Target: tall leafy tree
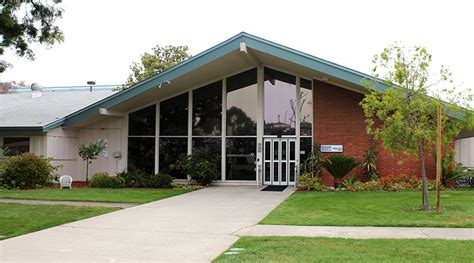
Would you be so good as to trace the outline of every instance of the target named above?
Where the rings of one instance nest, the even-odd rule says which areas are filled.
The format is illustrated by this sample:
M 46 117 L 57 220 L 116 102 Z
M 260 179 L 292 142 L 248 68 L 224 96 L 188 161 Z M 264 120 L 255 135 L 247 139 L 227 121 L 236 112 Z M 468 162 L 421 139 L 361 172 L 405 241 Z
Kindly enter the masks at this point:
M 140 62 L 133 62 L 130 67 L 131 71 L 126 83 L 122 88 L 127 88 L 132 86 L 144 80 L 162 72 L 171 67 L 186 59 L 190 58 L 191 56 L 188 52 L 189 48 L 186 46 L 174 46 L 170 45 L 162 47 L 156 45 L 150 52 L 146 52 L 143 54 L 141 56 Z
M 64 39 L 63 33 L 59 27 L 55 24 L 58 19 L 62 17 L 63 10 L 60 5 L 61 0 L 0 0 L 0 56 L 4 55 L 4 51 L 9 48 L 14 50 L 18 56 L 27 58 L 31 60 L 35 58 L 34 53 L 30 46 L 33 42 L 43 44 L 49 47 L 58 42 L 62 42 Z M 0 73 L 5 71 L 11 64 L 0 58 Z
M 417 157 L 420 161 L 420 168 L 423 188 L 422 195 L 422 201 L 426 210 L 430 210 L 425 163 L 426 153 L 433 150 L 436 142 L 436 135 L 437 119 L 436 108 L 439 103 L 443 103 L 444 115 L 442 119 L 443 135 L 443 144 L 446 150 L 450 148 L 455 137 L 464 128 L 473 128 L 473 114 L 468 108 L 473 99 L 471 90 L 461 90 L 455 87 L 448 69 L 442 65 L 435 75 L 430 69 L 432 57 L 424 47 L 407 48 L 396 43 L 384 49 L 381 53 L 374 56 L 373 63 L 373 76 L 381 79 L 389 88 L 383 92 L 375 89 L 375 81 L 368 81 L 364 84 L 371 92 L 362 100 L 361 105 L 365 113 L 368 133 L 381 140 L 385 148 L 391 149 L 395 153 L 405 153 Z

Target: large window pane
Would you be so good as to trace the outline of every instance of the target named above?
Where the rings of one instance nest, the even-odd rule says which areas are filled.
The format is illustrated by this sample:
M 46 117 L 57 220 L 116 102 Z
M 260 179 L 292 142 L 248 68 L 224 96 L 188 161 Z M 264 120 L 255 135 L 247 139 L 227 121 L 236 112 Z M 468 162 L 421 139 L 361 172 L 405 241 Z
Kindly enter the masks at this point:
M 187 179 L 187 175 L 183 172 L 177 163 L 177 161 L 185 159 L 187 155 L 187 138 L 160 138 L 159 143 L 159 171 L 170 175 L 178 179 Z
M 265 80 L 264 85 L 265 100 L 264 104 L 265 108 L 264 118 L 265 124 L 264 129 L 265 135 L 295 135 L 296 117 L 296 78 L 294 76 L 271 69 L 265 68 L 264 71 Z
M 183 94 L 167 100 L 160 103 L 160 135 L 187 135 L 188 129 L 188 93 Z
M 218 174 L 216 174 L 216 180 L 220 180 L 221 164 L 221 139 L 219 138 L 193 138 L 193 150 L 195 149 L 199 149 L 204 150 L 210 161 L 211 160 L 215 162 L 218 170 Z
M 300 138 L 300 162 L 303 163 L 312 151 L 312 138 L 306 137 L 302 138 Z
M 301 103 L 300 110 L 300 135 L 305 136 L 312 136 L 313 110 L 312 88 L 311 81 L 300 78 L 300 105 Z
M 29 152 L 30 148 L 29 147 L 29 137 L 5 137 L 4 139 L 4 143 L 3 147 L 8 149 L 7 155 L 10 156 L 15 156 L 19 154 Z
M 222 102 L 222 81 L 219 81 L 200 88 L 193 91 L 193 135 L 221 135 Z
M 154 173 L 155 151 L 155 138 L 148 138 L 132 137 L 128 137 L 128 170 L 131 171 L 140 170 L 149 173 Z
M 155 136 L 156 110 L 156 106 L 152 104 L 152 106 L 139 110 L 129 114 L 129 135 L 135 135 L 133 136 L 142 135 L 148 135 Z
M 257 69 L 252 69 L 245 72 L 227 78 L 227 110 L 226 115 L 227 135 L 256 135 L 256 121 L 257 99 Z
M 256 138 L 228 138 L 226 141 L 226 180 L 250 180 L 255 181 L 256 179 L 255 165 L 256 147 Z

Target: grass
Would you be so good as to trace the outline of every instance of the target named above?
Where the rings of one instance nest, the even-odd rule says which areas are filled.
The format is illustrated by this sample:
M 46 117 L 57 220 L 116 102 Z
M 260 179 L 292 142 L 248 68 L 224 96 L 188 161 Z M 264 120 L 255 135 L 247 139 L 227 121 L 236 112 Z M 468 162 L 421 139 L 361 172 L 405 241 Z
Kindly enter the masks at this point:
M 470 190 L 462 191 L 441 191 L 441 214 L 433 211 L 421 211 L 421 192 L 296 192 L 276 208 L 264 220 L 260 224 L 335 226 L 401 226 L 412 227 L 416 226 L 427 227 L 474 227 L 474 191 Z M 431 205 L 435 205 L 435 192 L 430 192 L 430 199 Z
M 445 262 L 474 262 L 474 253 L 471 252 L 474 245 L 474 241 L 450 240 L 396 239 L 348 239 L 332 238 L 298 237 L 242 237 L 231 248 L 242 248 L 246 250 L 227 250 L 238 252 L 238 254 L 232 255 L 223 254 L 213 261 L 215 262 L 329 262 Z
M 114 202 L 135 203 L 144 203 L 158 200 L 178 195 L 192 191 L 192 190 L 183 188 L 165 189 L 135 189 L 127 188 L 115 189 L 93 188 L 79 188 L 77 189 L 46 189 L 24 190 L 0 190 L 0 198 L 19 199 L 44 200 L 80 201 Z
M 116 208 L 102 207 L 85 207 L 58 205 L 35 205 L 13 204 L 0 204 L 0 240 L 36 231 L 70 222 L 95 216 L 110 212 L 117 210 Z

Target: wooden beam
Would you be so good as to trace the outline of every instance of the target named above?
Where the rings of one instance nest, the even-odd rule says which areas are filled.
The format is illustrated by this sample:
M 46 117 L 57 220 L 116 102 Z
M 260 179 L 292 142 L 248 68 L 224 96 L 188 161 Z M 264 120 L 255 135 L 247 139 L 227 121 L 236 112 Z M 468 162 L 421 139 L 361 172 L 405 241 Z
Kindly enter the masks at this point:
M 115 117 L 125 117 L 125 113 L 117 111 L 104 108 L 100 108 L 99 110 L 99 114 L 101 115 Z
M 240 45 L 240 51 L 246 54 L 246 56 L 249 60 L 249 61 L 255 65 L 259 68 L 262 68 L 263 66 L 263 65 L 259 59 L 254 55 L 252 51 L 248 49 L 246 44 L 245 42 L 241 42 Z

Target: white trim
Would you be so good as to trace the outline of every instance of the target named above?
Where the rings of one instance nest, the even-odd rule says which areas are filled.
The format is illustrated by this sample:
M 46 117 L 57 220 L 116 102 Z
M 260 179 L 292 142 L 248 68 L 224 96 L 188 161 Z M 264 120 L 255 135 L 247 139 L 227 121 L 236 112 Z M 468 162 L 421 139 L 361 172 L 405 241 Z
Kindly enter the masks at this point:
M 221 180 L 224 181 L 226 180 L 226 127 L 227 97 L 227 78 L 222 79 L 222 90 L 221 88 L 222 93 L 221 122 L 221 134 L 222 136 L 221 141 Z
M 264 68 L 260 66 L 257 70 L 257 114 L 256 118 L 257 122 L 257 140 L 256 159 L 257 157 L 256 166 L 256 185 L 258 186 L 263 183 L 263 166 L 264 162 L 263 161 L 264 143 L 263 139 L 264 133 L 264 106 L 265 102 L 264 89 Z M 257 150 L 260 149 L 260 152 Z
M 296 158 L 295 167 L 295 173 L 294 186 L 296 187 L 296 179 L 299 173 L 300 161 L 300 136 L 301 130 L 300 132 L 301 118 L 301 110 L 302 110 L 300 94 L 301 90 L 301 77 L 300 75 L 296 75 L 296 102 L 297 108 L 295 112 L 296 112 L 296 132 L 295 153 L 295 160 Z
M 129 134 L 129 114 L 126 114 L 125 118 L 124 119 L 124 124 L 125 126 L 123 135 L 126 143 L 124 145 L 124 152 L 122 153 L 122 157 L 125 158 L 124 161 L 124 170 L 128 172 L 128 150 L 129 140 L 128 142 Z
M 193 115 L 193 91 L 191 90 L 189 90 L 188 95 L 188 127 L 187 146 L 187 155 L 191 155 L 192 153 L 192 139 Z M 191 179 L 190 175 L 187 175 L 187 180 L 190 181 Z

